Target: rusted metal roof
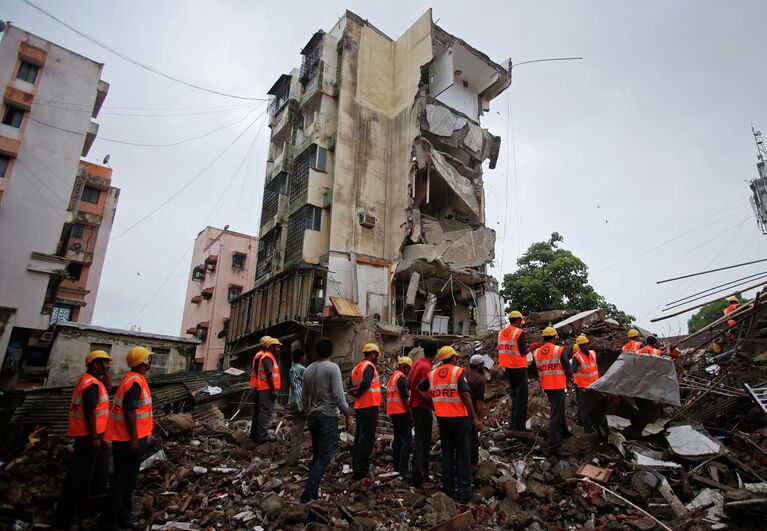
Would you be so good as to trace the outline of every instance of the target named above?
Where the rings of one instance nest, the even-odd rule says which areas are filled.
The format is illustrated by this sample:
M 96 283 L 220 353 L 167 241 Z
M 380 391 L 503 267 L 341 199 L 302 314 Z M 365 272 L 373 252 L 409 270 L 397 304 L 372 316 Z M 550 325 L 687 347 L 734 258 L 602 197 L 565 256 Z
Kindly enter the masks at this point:
M 337 313 L 341 316 L 362 318 L 364 317 L 356 303 L 355 303 L 349 299 L 338 297 L 333 297 L 329 297 L 332 304 Z

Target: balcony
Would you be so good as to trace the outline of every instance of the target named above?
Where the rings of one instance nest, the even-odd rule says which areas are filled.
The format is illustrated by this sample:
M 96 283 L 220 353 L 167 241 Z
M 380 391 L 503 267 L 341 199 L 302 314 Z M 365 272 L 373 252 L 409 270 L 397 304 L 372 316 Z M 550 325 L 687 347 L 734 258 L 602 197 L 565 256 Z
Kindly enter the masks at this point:
M 21 90 L 10 85 L 7 85 L 5 89 L 3 98 L 4 102 L 12 104 L 17 107 L 26 111 L 30 111 L 34 98 L 34 94 Z
M 96 99 L 93 108 L 91 118 L 97 118 L 97 117 L 109 91 L 110 84 L 102 80 L 99 80 Z
M 291 171 L 293 162 L 293 146 L 287 143 L 286 143 L 283 148 L 282 152 L 273 160 L 271 171 L 269 171 L 267 181 L 270 181 L 280 173 L 283 172 L 289 173 Z
M 300 103 L 300 108 L 303 108 L 311 102 L 319 93 L 324 93 L 330 96 L 334 96 L 334 73 L 327 63 L 323 61 L 319 61 L 318 72 L 312 79 L 308 80 L 304 88 Z
M 95 140 L 99 130 L 99 126 L 96 122 L 91 122 L 87 133 L 85 139 L 81 156 L 85 158 L 88 154 Z
M 282 137 L 285 132 L 287 127 L 295 123 L 298 107 L 298 101 L 294 99 L 289 99 L 287 104 L 280 108 L 272 118 L 270 121 L 270 127 L 272 130 L 272 137 L 273 139 Z

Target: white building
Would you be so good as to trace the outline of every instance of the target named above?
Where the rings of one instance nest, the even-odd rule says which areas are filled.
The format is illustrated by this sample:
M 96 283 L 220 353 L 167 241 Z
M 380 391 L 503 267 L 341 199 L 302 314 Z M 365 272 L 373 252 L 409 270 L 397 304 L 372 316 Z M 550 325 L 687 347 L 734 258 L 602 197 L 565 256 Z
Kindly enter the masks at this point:
M 53 319 L 90 321 L 119 191 L 111 186 L 111 169 L 80 160 L 87 155 L 98 131 L 95 121 L 110 86 L 101 79 L 103 65 L 10 25 L 3 32 L 0 44 L 0 82 L 3 88 L 3 100 L 0 112 L 0 277 L 0 387 L 14 381 L 20 366 L 45 367 L 49 348 L 46 331 Z

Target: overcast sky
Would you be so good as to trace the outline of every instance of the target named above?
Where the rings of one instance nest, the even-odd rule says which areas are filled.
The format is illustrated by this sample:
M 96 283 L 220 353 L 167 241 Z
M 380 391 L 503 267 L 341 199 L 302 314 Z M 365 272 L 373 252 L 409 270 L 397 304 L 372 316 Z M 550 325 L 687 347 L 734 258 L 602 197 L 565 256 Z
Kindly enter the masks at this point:
M 440 25 L 500 62 L 510 57 L 516 62 L 549 57 L 583 56 L 585 60 L 522 65 L 515 69 L 511 89 L 494 101 L 482 124 L 504 140 L 496 170 L 486 170 L 487 224 L 498 231 L 495 276 L 512 271 L 521 251 L 557 231 L 565 237 L 564 245 L 589 264 L 591 284 L 612 303 L 636 316 L 639 324 L 662 333 L 684 333 L 689 314 L 651 326 L 649 322 L 670 301 L 736 278 L 767 270 L 767 265 L 757 265 L 658 286 L 658 279 L 765 257 L 765 238 L 756 226 L 745 181 L 756 176 L 756 154 L 750 124 L 767 129 L 763 33 L 767 2 L 681 2 L 442 2 L 433 7 Z M 90 158 L 97 162 L 110 153 L 114 184 L 122 191 L 97 301 L 94 324 L 117 327 L 140 326 L 143 331 L 179 334 L 194 237 L 207 224 L 256 234 L 269 138 L 263 104 L 213 95 L 188 88 L 129 64 L 17 0 L 5 1 L 0 16 L 23 29 L 105 64 L 103 79 L 111 84 Z M 153 1 L 114 2 L 37 0 L 40 5 L 90 36 L 142 62 L 180 78 L 224 92 L 261 99 L 279 75 L 300 64 L 300 50 L 317 29 L 329 30 L 348 7 L 396 40 L 430 5 L 416 0 L 350 4 L 337 2 Z M 164 144 L 217 130 L 203 138 L 172 147 L 137 147 L 103 140 Z M 192 179 L 193 183 L 156 213 L 136 224 Z

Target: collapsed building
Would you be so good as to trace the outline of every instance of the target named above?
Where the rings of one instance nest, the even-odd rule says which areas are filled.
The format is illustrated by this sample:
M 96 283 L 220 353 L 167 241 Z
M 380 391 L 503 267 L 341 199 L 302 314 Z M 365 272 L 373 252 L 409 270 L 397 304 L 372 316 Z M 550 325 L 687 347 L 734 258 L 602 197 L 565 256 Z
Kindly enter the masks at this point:
M 509 65 L 501 65 L 433 22 L 430 9 L 396 41 L 348 10 L 329 32 L 317 31 L 302 50 L 302 66 L 280 76 L 269 91 L 271 140 L 265 180 L 254 288 L 233 300 L 227 334 L 227 362 L 238 364 L 249 358 L 263 334 L 300 341 L 311 347 L 310 337 L 325 334 L 337 342 L 337 362 L 359 351 L 364 343 L 376 338 L 392 353 L 403 345 L 402 337 L 468 335 L 502 327 L 503 309 L 498 283 L 486 270 L 494 257 L 495 231 L 486 227 L 482 163 L 494 168 L 502 140 L 479 125 L 492 100 L 511 85 Z

